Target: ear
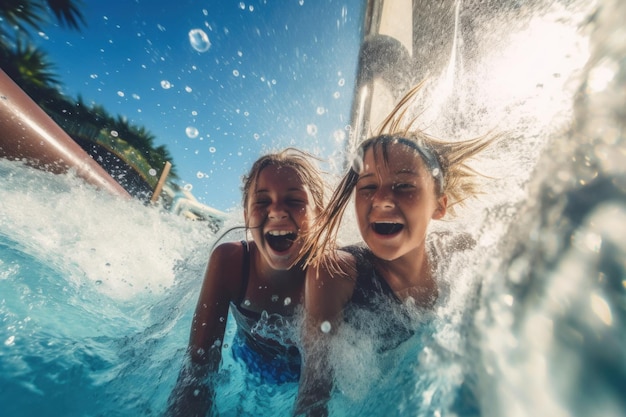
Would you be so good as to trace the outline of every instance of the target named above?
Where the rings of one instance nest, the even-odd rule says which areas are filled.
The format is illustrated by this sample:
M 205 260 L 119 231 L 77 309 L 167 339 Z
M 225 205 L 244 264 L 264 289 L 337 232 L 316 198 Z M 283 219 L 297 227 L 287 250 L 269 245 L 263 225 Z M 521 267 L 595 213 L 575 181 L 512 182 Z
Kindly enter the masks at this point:
M 448 199 L 446 194 L 442 194 L 437 200 L 437 206 L 434 212 L 433 211 L 432 219 L 438 220 L 444 217 L 447 211 L 447 203 Z

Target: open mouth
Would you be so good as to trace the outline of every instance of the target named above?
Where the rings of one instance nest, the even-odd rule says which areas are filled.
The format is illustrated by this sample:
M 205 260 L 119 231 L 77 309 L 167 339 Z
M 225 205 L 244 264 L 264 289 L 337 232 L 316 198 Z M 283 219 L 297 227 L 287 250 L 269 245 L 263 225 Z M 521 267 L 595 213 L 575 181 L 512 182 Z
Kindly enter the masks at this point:
M 372 228 L 377 234 L 386 235 L 391 235 L 397 233 L 403 229 L 404 225 L 399 223 L 382 222 L 378 223 L 372 223 Z
M 267 242 L 271 249 L 277 252 L 282 252 L 288 250 L 293 244 L 297 237 L 297 233 L 293 232 L 283 231 L 270 231 L 265 234 L 265 238 Z

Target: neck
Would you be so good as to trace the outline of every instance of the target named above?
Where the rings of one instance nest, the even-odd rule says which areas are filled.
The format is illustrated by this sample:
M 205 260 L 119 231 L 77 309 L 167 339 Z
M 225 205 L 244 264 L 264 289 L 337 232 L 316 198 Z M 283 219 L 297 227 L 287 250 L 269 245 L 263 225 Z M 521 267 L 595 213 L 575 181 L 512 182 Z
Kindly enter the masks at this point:
M 390 287 L 399 298 L 404 301 L 410 297 L 414 299 L 417 305 L 425 307 L 431 307 L 438 295 L 437 285 L 432 274 L 430 261 L 423 247 L 418 250 L 405 255 L 402 257 L 391 261 L 387 261 L 376 258 L 376 269 L 386 281 Z

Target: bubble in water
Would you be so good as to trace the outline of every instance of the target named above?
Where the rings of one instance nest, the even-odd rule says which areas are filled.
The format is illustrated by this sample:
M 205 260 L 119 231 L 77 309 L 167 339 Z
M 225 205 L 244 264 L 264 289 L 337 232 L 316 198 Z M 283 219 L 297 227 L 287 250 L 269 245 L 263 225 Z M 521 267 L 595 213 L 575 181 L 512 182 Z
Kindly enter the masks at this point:
M 338 92 L 334 92 L 333 94 L 333 98 L 338 99 L 340 97 L 340 93 Z
M 342 87 L 343 86 L 345 85 L 345 79 L 341 78 L 340 80 L 339 78 L 338 85 Z
M 326 111 L 326 109 L 324 107 L 320 106 L 318 108 L 317 106 L 316 113 L 319 115 L 323 115 Z
M 190 138 L 193 139 L 197 137 L 198 137 L 199 133 L 198 129 L 192 126 L 188 126 L 185 130 L 186 135 Z
M 234 71 L 232 72 L 235 77 L 238 77 L 240 75 L 239 71 L 235 69 L 236 70 L 232 70 Z
M 204 172 L 199 171 L 196 173 L 196 177 L 199 179 L 202 179 L 206 177 L 206 174 L 202 173 Z
M 154 176 L 156 176 L 157 172 L 154 168 L 151 168 L 149 171 L 149 175 Z
M 124 97 L 125 95 L 123 91 L 118 91 L 117 94 L 119 97 Z
M 197 51 L 202 53 L 207 51 L 211 46 L 211 44 L 207 34 L 201 29 L 193 29 L 188 32 L 189 41 L 192 47 Z
M 198 112 L 194 110 L 194 111 L 191 112 L 192 116 L 197 116 L 198 114 Z
M 284 305 L 287 306 L 291 304 L 291 299 L 290 297 L 286 297 L 284 300 Z
M 244 2 L 240 2 L 239 4 L 239 8 L 243 10 L 245 10 L 246 5 L 245 4 Z
M 271 300 L 273 302 L 279 301 L 277 300 L 279 299 L 278 295 L 272 295 Z
M 162 80 L 160 84 L 163 89 L 170 89 L 172 86 L 170 82 L 166 80 Z
M 185 90 L 186 92 L 191 93 L 193 91 L 191 87 L 187 86 L 186 85 Z
M 97 74 L 91 74 L 90 77 L 91 79 L 95 79 L 99 77 L 98 76 Z
M 255 140 L 259 140 L 260 136 L 258 133 L 254 133 L 253 136 L 253 137 Z
M 317 133 L 317 126 L 314 124 L 311 124 L 307 125 L 307 134 L 311 136 L 315 136 Z
M 333 132 L 333 137 L 336 143 L 340 143 L 343 142 L 346 136 L 346 135 L 345 131 L 341 129 L 338 129 Z
M 214 147 L 209 147 L 209 151 L 210 153 L 214 153 L 216 152 L 216 148 Z
M 110 135 L 114 137 L 118 137 L 119 135 L 117 131 L 113 130 L 110 133 Z
M 183 189 L 186 191 L 192 191 L 193 187 L 193 185 L 188 183 L 183 186 Z
M 331 322 L 325 321 L 321 323 L 320 328 L 323 333 L 329 333 L 332 327 L 330 323 Z
M 12 335 L 5 340 L 4 345 L 7 346 L 13 346 L 15 343 L 15 337 L 16 336 Z

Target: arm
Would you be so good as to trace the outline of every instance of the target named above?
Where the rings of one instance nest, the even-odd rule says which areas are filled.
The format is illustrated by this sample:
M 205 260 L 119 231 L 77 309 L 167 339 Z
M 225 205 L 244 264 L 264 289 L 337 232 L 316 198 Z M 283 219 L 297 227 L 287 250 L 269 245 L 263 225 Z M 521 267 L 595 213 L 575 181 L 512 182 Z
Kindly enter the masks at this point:
M 352 273 L 341 276 L 335 276 L 329 271 L 322 267 L 320 269 L 308 268 L 305 286 L 305 317 L 302 330 L 303 361 L 298 393 L 294 411 L 294 416 L 321 417 L 328 417 L 327 403 L 330 398 L 333 387 L 333 372 L 330 357 L 330 350 L 332 341 L 342 321 L 342 310 L 351 298 L 355 282 Z M 354 271 L 354 258 L 345 252 L 341 252 L 341 260 L 345 270 Z
M 189 343 L 185 357 L 185 362 L 180 372 L 175 386 L 168 400 L 168 407 L 166 415 L 170 417 L 186 417 L 205 416 L 212 407 L 214 399 L 214 379 L 218 371 L 221 358 L 221 349 L 224 336 L 229 305 L 232 296 L 241 285 L 241 273 L 240 268 L 241 262 L 234 262 L 244 256 L 240 245 L 233 243 L 226 243 L 217 247 L 211 255 L 205 274 L 192 322 Z M 238 263 L 239 269 L 235 267 Z

